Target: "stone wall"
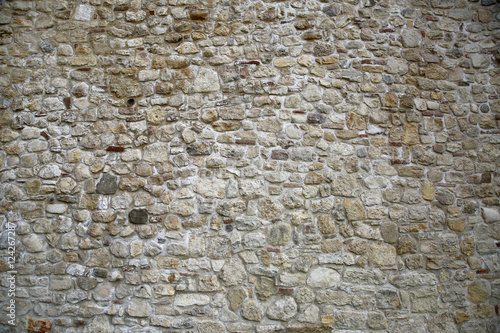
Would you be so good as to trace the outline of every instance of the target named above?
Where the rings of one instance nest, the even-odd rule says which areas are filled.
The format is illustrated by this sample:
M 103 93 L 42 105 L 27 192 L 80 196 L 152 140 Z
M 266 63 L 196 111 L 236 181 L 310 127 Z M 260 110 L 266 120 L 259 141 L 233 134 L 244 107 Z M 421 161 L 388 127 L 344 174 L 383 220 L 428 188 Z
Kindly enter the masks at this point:
M 0 332 L 197 332 L 201 333 L 238 332 L 498 332 L 500 288 L 500 219 L 499 204 L 500 119 L 499 74 L 500 7 L 495 0 L 276 0 L 42 0 L 38 1 L 2 1 L 0 15 L 0 155 L 1 291 Z M 16 225 L 17 328 L 8 326 L 8 225 Z

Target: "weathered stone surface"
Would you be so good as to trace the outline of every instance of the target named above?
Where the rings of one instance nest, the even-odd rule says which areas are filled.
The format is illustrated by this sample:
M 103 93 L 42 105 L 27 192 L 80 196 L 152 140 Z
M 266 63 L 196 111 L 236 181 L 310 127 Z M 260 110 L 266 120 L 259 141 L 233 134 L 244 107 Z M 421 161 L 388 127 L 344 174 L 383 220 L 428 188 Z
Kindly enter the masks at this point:
M 293 297 L 287 296 L 283 297 L 277 297 L 273 299 L 266 312 L 268 318 L 276 320 L 287 321 L 294 317 L 297 312 L 297 305 Z
M 226 182 L 221 180 L 210 180 L 200 179 L 195 182 L 193 190 L 197 193 L 209 198 L 216 198 L 223 199 L 225 195 L 226 189 Z
M 309 276 L 307 280 L 307 285 L 314 288 L 329 288 L 335 286 L 339 282 L 341 277 L 339 273 L 332 269 L 324 268 L 319 267 L 312 271 Z
M 132 299 L 129 303 L 126 310 L 129 315 L 133 317 L 148 317 L 152 312 L 152 308 L 148 301 L 136 298 L 132 298 Z
M 476 303 L 483 303 L 487 301 L 491 294 L 491 287 L 489 282 L 484 280 L 482 281 L 478 281 L 471 283 L 468 287 L 468 298 L 471 302 Z
M 233 286 L 241 284 L 245 280 L 247 276 L 244 266 L 241 260 L 237 258 L 233 258 L 226 261 L 221 271 L 222 275 L 221 277 L 226 286 Z
M 242 305 L 241 309 L 241 313 L 242 317 L 248 320 L 259 322 L 261 322 L 264 317 L 264 310 L 262 306 L 258 301 L 254 300 L 246 300 Z
M 85 333 L 97 332 L 110 333 L 113 331 L 112 330 L 109 319 L 106 315 L 100 315 L 95 317 L 85 326 L 85 327 L 83 331 Z
M 0 218 L 2 226 L 0 272 L 16 271 L 17 328 L 21 331 L 257 332 L 496 332 L 497 322 L 500 222 L 498 182 L 500 107 L 499 97 L 498 10 L 495 0 L 302 1 L 134 0 L 44 1 L 3 1 L 0 7 Z M 9 300 L 3 297 L 0 306 L 6 310 Z
M 193 83 L 192 91 L 196 93 L 202 93 L 215 92 L 220 89 L 219 78 L 217 73 L 213 70 L 205 68 L 201 68 L 196 78 Z
M 118 179 L 115 175 L 104 174 L 96 186 L 96 193 L 109 195 L 111 194 L 115 194 L 118 189 Z
M 148 211 L 145 209 L 134 209 L 129 212 L 128 218 L 129 216 L 129 222 L 135 224 L 144 224 L 148 222 Z
M 292 237 L 292 230 L 289 224 L 282 223 L 278 223 L 269 227 L 267 233 L 267 239 L 269 244 L 276 246 L 281 246 L 285 245 L 289 243 Z

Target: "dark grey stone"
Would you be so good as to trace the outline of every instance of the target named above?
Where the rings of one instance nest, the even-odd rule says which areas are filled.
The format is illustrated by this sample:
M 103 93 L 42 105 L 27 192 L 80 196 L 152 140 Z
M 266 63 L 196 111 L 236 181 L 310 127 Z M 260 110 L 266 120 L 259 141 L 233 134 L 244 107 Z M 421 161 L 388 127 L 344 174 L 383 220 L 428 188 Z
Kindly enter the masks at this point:
M 148 221 L 148 213 L 146 209 L 133 209 L 129 214 L 129 222 L 135 224 L 146 224 Z
M 108 174 L 104 174 L 101 178 L 96 187 L 96 193 L 101 194 L 115 194 L 118 188 L 118 177 Z

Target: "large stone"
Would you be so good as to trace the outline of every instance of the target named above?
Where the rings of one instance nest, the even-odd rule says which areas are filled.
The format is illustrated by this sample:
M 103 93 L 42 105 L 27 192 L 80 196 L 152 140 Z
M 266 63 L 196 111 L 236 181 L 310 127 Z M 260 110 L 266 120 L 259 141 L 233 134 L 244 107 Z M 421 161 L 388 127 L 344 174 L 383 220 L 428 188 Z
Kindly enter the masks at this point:
M 264 316 L 264 310 L 262 306 L 258 301 L 251 299 L 246 301 L 242 304 L 241 311 L 241 316 L 245 319 L 252 321 L 261 322 Z
M 399 288 L 404 288 L 420 286 L 429 286 L 436 285 L 438 281 L 435 274 L 431 273 L 423 273 L 408 271 L 410 272 L 405 272 L 396 274 L 389 276 L 389 282 L 395 286 Z
M 130 211 L 129 216 L 129 222 L 135 224 L 144 224 L 148 222 L 148 211 L 145 209 L 134 209 Z
M 222 180 L 216 179 L 212 180 L 204 179 L 199 179 L 194 182 L 193 191 L 206 197 L 211 198 L 216 198 L 223 199 L 225 195 L 226 189 L 226 182 Z
M 318 267 L 312 271 L 307 279 L 307 285 L 314 288 L 330 288 L 334 286 L 339 282 L 341 278 L 339 273 L 332 269 L 322 267 Z
M 491 287 L 489 282 L 487 281 L 482 280 L 480 281 L 476 281 L 471 283 L 468 288 L 468 298 L 471 302 L 476 303 L 483 303 L 487 301 L 491 295 Z
M 281 217 L 284 211 L 284 207 L 278 200 L 266 198 L 259 201 L 259 217 L 270 221 L 271 220 Z
M 297 313 L 297 305 L 293 297 L 285 296 L 281 298 L 276 298 L 272 300 L 268 308 L 266 313 L 269 318 L 276 320 L 287 321 L 293 318 Z
M 379 244 L 372 244 L 369 249 L 369 259 L 371 264 L 378 267 L 383 266 L 391 266 L 395 265 L 396 261 L 396 251 L 395 247 L 391 245 Z
M 111 333 L 113 332 L 108 317 L 105 315 L 100 315 L 95 317 L 92 320 L 86 324 L 83 331 L 85 333 L 92 333 L 96 332 L 105 333 Z
M 487 223 L 494 223 L 500 221 L 500 212 L 498 208 L 495 208 L 483 207 L 482 210 L 484 221 Z
M 203 93 L 214 92 L 219 91 L 220 87 L 218 73 L 213 70 L 205 68 L 202 68 L 193 83 L 192 92 L 198 92 Z
M 278 246 L 282 246 L 288 244 L 292 237 L 292 230 L 290 224 L 280 223 L 269 227 L 267 233 L 267 240 L 271 245 Z
M 174 305 L 182 307 L 186 307 L 195 305 L 202 306 L 209 304 L 211 298 L 207 295 L 201 294 L 177 294 L 174 301 Z
M 366 219 L 366 212 L 362 204 L 359 200 L 356 200 L 346 199 L 344 203 L 344 207 L 346 212 L 347 218 L 350 221 L 357 221 Z
M 118 184 L 117 177 L 113 175 L 108 174 L 104 174 L 99 181 L 96 186 L 96 193 L 101 194 L 115 194 L 118 188 Z
M 217 213 L 218 213 L 223 216 L 230 217 L 235 217 L 243 213 L 246 209 L 246 205 L 244 201 L 240 200 L 231 200 L 227 201 L 223 201 L 219 203 L 216 209 Z
M 167 162 L 169 158 L 169 147 L 168 143 L 160 142 L 159 143 L 155 143 L 148 145 L 143 148 L 143 157 L 144 161 L 149 162 Z
M 198 324 L 198 332 L 201 333 L 216 333 L 225 332 L 225 327 L 223 323 L 219 321 L 213 321 L 209 320 L 211 321 L 203 321 Z
M 411 48 L 418 47 L 422 41 L 422 37 L 421 33 L 417 30 L 404 30 L 401 32 L 401 36 L 402 42 L 404 47 Z
M 152 313 L 153 309 L 150 303 L 150 301 L 143 299 L 136 298 L 132 298 L 132 299 L 129 303 L 126 309 L 127 314 L 133 317 L 149 317 Z
M 227 260 L 222 268 L 221 273 L 221 277 L 223 281 L 226 286 L 232 286 L 239 285 L 245 280 L 247 276 L 245 268 L 242 262 L 239 258 L 232 258 Z

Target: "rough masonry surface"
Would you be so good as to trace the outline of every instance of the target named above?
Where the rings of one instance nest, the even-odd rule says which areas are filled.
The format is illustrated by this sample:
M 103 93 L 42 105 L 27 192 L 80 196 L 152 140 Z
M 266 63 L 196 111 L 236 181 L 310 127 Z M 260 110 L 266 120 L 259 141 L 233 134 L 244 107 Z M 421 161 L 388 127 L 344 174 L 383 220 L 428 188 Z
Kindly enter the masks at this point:
M 500 4 L 492 0 L 62 0 L 0 1 L 0 272 L 0 332 L 122 333 L 131 332 L 237 333 L 320 332 L 499 332 L 500 291 L 500 176 L 500 94 Z M 8 325 L 8 225 L 16 225 L 16 328 Z

